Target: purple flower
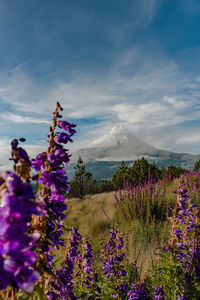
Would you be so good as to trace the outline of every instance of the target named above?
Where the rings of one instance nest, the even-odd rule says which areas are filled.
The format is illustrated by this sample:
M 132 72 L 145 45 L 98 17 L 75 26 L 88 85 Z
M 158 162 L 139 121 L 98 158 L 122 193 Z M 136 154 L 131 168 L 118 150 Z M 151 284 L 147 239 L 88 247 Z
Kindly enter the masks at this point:
M 117 242 L 118 242 L 116 246 L 118 250 L 122 249 L 124 245 L 124 242 L 122 237 L 117 236 L 116 238 Z
M 49 143 L 47 151 L 40 154 L 34 159 L 32 161 L 32 165 L 38 173 L 33 177 L 38 181 L 39 185 L 38 201 L 40 204 L 40 216 L 38 220 L 39 225 L 43 219 L 44 226 L 41 230 L 42 235 L 45 234 L 45 239 L 41 239 L 40 244 L 40 249 L 47 256 L 49 266 L 52 266 L 52 255 L 49 255 L 53 248 L 57 249 L 61 246 L 64 246 L 64 241 L 62 238 L 64 231 L 64 227 L 62 222 L 66 216 L 65 211 L 68 207 L 65 203 L 66 198 L 66 194 L 70 189 L 68 179 L 64 167 L 69 165 L 70 155 L 68 154 L 68 150 L 63 147 L 62 143 L 66 144 L 68 141 L 72 141 L 71 137 L 76 131 L 72 128 L 76 126 L 65 121 L 58 121 L 58 118 L 62 118 L 59 112 L 63 110 L 59 103 L 57 102 L 56 108 L 53 114 L 53 125 L 49 128 L 50 132 L 48 136 L 49 139 Z M 56 127 L 58 126 L 66 130 L 69 133 L 61 132 L 56 132 Z M 54 293 L 52 293 L 53 298 Z
M 155 293 L 154 294 L 155 300 L 165 300 L 165 294 L 164 293 L 162 284 L 158 286 L 155 288 Z
M 12 140 L 11 145 L 12 150 L 17 150 L 17 148 L 18 144 L 19 144 L 17 139 L 13 139 L 15 140 Z
M 72 128 L 76 127 L 76 125 L 72 123 L 68 123 L 67 121 L 57 121 L 57 124 L 63 129 L 69 132 L 70 136 L 75 135 L 73 134 L 77 132 Z
M 52 190 L 52 193 L 60 193 L 63 191 L 69 191 L 69 185 L 67 176 L 65 175 L 66 173 L 64 170 L 60 169 L 53 171 L 44 171 L 38 181 L 38 182 L 43 184 L 46 187 L 50 186 Z
M 0 215 L 0 273 L 2 284 L 0 284 L 0 289 L 4 289 L 9 285 L 17 289 L 25 290 L 28 292 L 32 292 L 35 283 L 39 278 L 39 274 L 33 267 L 36 261 L 36 256 L 33 250 L 35 245 L 35 241 L 39 236 L 36 234 L 32 236 L 27 235 L 28 225 L 31 220 L 31 215 L 37 213 L 37 205 L 34 201 L 34 195 L 30 184 L 22 182 L 20 178 L 16 174 L 10 173 L 6 173 L 5 177 L 6 187 L 7 187 L 3 192 L 1 200 Z
M 120 235 L 119 231 L 112 229 L 110 231 L 110 237 L 108 241 L 105 245 L 102 242 L 102 246 L 101 255 L 102 263 L 103 275 L 105 275 L 108 280 L 108 282 L 114 281 L 115 283 L 116 293 L 117 293 L 122 296 L 122 292 L 125 293 L 124 289 L 128 286 L 126 285 L 127 279 L 127 273 L 125 269 L 124 268 L 124 261 L 126 257 L 125 253 L 123 253 L 124 241 L 122 235 Z
M 47 156 L 46 152 L 44 152 L 38 155 L 37 156 L 36 158 L 31 160 L 31 165 L 36 171 L 40 171 L 43 168 L 45 168 L 45 162 L 47 158 Z
M 67 133 L 60 132 L 58 133 L 56 133 L 55 142 L 61 144 L 59 143 L 63 143 L 65 144 L 69 142 L 72 142 L 71 135 L 65 134 Z
M 72 228 L 72 232 L 68 239 L 68 243 L 69 243 L 66 254 L 65 260 L 63 265 L 62 268 L 56 271 L 56 275 L 58 279 L 62 282 L 62 286 L 59 281 L 55 279 L 52 279 L 50 283 L 51 287 L 49 291 L 48 292 L 48 299 L 64 299 L 68 298 L 74 300 L 78 299 L 77 298 L 74 293 L 74 284 L 73 280 L 75 261 L 78 259 L 79 255 L 78 247 L 82 238 L 80 234 L 78 232 L 76 227 Z
M 200 277 L 200 266 L 199 243 L 200 232 L 199 221 L 199 217 L 197 209 L 192 203 L 192 200 L 189 196 L 186 189 L 182 188 L 185 184 L 182 179 L 179 184 L 179 188 L 177 191 L 177 204 L 174 210 L 174 214 L 171 219 L 172 225 L 172 229 L 169 240 L 168 245 L 168 249 L 169 255 L 166 254 L 167 245 L 163 245 L 163 251 L 160 252 L 160 258 L 159 263 L 162 264 L 162 256 L 164 256 L 164 269 L 166 266 L 166 264 L 177 266 L 178 272 L 173 274 L 171 279 L 174 283 L 174 291 L 183 290 L 183 286 L 185 294 L 190 293 L 192 298 L 197 292 L 194 284 Z M 166 297 L 168 297 L 169 287 L 165 285 L 163 280 L 164 289 L 165 287 Z M 185 295 L 177 298 L 178 299 L 186 299 Z M 160 286 L 155 289 L 158 293 Z
M 140 282 L 142 283 L 137 283 L 132 285 L 131 288 L 131 289 L 128 293 L 128 300 L 145 300 L 149 299 L 149 293 L 147 289 L 147 285 L 146 282 Z

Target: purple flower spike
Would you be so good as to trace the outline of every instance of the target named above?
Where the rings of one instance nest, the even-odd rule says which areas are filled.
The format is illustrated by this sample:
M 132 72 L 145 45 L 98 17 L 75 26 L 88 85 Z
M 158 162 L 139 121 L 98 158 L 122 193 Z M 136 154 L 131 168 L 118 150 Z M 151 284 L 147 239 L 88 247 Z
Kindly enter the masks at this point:
M 124 295 L 126 292 L 128 287 L 127 286 L 127 273 L 125 269 L 124 268 L 124 261 L 126 257 L 125 253 L 123 252 L 124 242 L 122 234 L 117 230 L 111 229 L 110 232 L 110 238 L 106 244 L 102 243 L 102 248 L 101 252 L 103 275 L 105 275 L 108 281 L 109 282 L 110 282 L 114 281 L 116 285 L 115 287 L 119 297 L 119 295 Z
M 159 255 L 160 256 L 159 261 L 160 266 L 157 272 L 164 267 L 164 270 L 168 266 L 174 266 L 177 270 L 171 273 L 171 282 L 173 282 L 173 287 L 169 289 L 169 285 L 164 280 L 162 281 L 163 287 L 161 285 L 155 288 L 155 299 L 164 299 L 163 286 L 165 291 L 165 296 L 167 299 L 171 296 L 172 288 L 174 295 L 178 297 L 175 299 L 187 299 L 189 294 L 192 299 L 196 299 L 197 295 L 199 295 L 199 290 L 198 285 L 193 284 L 199 282 L 200 274 L 200 248 L 199 241 L 200 235 L 199 216 L 198 209 L 192 203 L 192 198 L 188 195 L 191 191 L 190 189 L 188 193 L 185 188 L 186 184 L 184 177 L 179 181 L 179 187 L 177 191 L 177 201 L 171 221 L 172 228 L 169 236 L 168 245 L 164 243 Z M 190 188 L 192 187 L 191 180 L 193 175 L 188 172 L 185 176 L 189 177 L 190 181 Z M 163 279 L 159 276 L 159 281 Z M 187 296 L 179 295 L 183 293 Z
M 55 279 L 51 280 L 50 285 L 51 283 L 51 288 L 48 292 L 48 299 L 69 299 L 76 300 L 77 298 L 74 294 L 74 285 L 73 276 L 75 264 L 75 261 L 78 260 L 79 254 L 78 247 L 82 238 L 82 236 L 78 233 L 77 228 L 72 228 L 72 233 L 70 237 L 69 238 L 69 244 L 66 255 L 64 264 L 63 264 L 62 268 L 56 271 L 56 275 L 58 279 L 59 278 L 62 283 L 62 285 L 56 280 Z
M 58 120 L 61 117 L 60 113 L 63 109 L 57 101 L 56 109 L 53 113 L 53 123 L 49 130 L 50 132 L 48 136 L 49 140 L 49 143 L 47 151 L 40 154 L 34 159 L 32 161 L 32 166 L 38 173 L 34 178 L 38 181 L 39 185 L 38 202 L 41 204 L 40 209 L 40 218 L 45 220 L 45 229 L 40 229 L 45 231 L 45 239 L 42 240 L 40 246 L 41 252 L 45 254 L 48 260 L 49 267 L 52 267 L 52 255 L 49 254 L 54 248 L 58 249 L 60 246 L 64 246 L 64 241 L 62 238 L 64 231 L 64 227 L 62 222 L 66 216 L 65 211 L 68 207 L 65 203 L 66 199 L 66 193 L 68 193 L 70 189 L 69 185 L 68 178 L 64 169 L 65 166 L 69 166 L 70 156 L 71 156 L 62 144 L 65 144 L 70 141 L 71 143 L 71 137 L 76 131 L 72 128 L 76 126 L 67 122 Z M 68 132 L 55 132 L 57 126 L 66 130 Z M 52 300 L 55 293 L 51 293 Z
M 20 289 L 23 291 L 32 292 L 35 284 L 38 280 L 40 276 L 38 272 L 33 267 L 36 261 L 36 256 L 33 250 L 37 237 L 27 235 L 28 225 L 31 220 L 32 214 L 37 213 L 37 205 L 34 201 L 34 195 L 30 184 L 22 182 L 20 178 L 16 174 L 10 173 L 6 173 L 4 177 L 6 183 L 7 189 L 3 190 L 1 201 L 0 214 L 0 271 L 1 277 L 0 290 L 4 289 L 8 286 L 11 286 L 16 289 Z

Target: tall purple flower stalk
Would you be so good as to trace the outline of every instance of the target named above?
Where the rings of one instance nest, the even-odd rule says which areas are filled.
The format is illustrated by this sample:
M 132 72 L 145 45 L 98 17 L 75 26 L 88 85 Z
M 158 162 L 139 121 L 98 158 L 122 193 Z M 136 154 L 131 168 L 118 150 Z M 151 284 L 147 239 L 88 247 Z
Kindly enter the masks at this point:
M 128 288 L 127 281 L 127 273 L 125 269 L 126 254 L 124 252 L 124 247 L 125 245 L 123 236 L 122 236 L 118 230 L 112 229 L 110 231 L 110 237 L 107 243 L 105 245 L 102 240 L 102 244 L 101 257 L 102 263 L 103 275 L 105 275 L 109 284 L 110 281 L 111 286 L 115 287 L 114 288 L 113 297 L 117 297 L 121 296 L 125 294 Z
M 189 285 L 193 276 L 200 278 L 200 273 L 198 267 L 200 263 L 200 259 L 199 255 L 200 247 L 199 241 L 200 235 L 200 229 L 197 208 L 191 203 L 191 199 L 188 195 L 186 190 L 180 185 L 178 192 L 177 199 L 178 199 L 177 204 L 176 214 L 172 219 L 173 224 L 173 228 L 170 237 L 169 245 L 172 250 L 173 247 L 173 253 L 175 253 L 177 259 L 183 267 L 184 272 L 186 280 Z
M 87 300 L 92 299 L 99 299 L 101 294 L 101 290 L 98 285 L 98 276 L 96 271 L 93 267 L 93 252 L 91 244 L 88 242 L 86 238 L 82 238 L 82 245 L 81 245 L 79 253 L 76 260 L 74 274 L 75 286 L 78 295 L 80 298 L 82 293 L 87 294 Z
M 71 233 L 68 238 L 65 261 L 64 262 L 62 268 L 58 270 L 56 270 L 56 275 L 58 279 L 59 280 L 53 279 L 51 280 L 50 285 L 51 287 L 47 294 L 48 298 L 49 299 L 53 300 L 60 299 L 67 299 L 76 300 L 77 298 L 74 293 L 74 280 L 73 282 L 75 268 L 75 264 L 79 257 L 80 253 L 78 250 L 79 245 L 82 238 L 80 234 L 78 233 L 77 228 L 73 228 Z
M 179 182 L 179 186 L 177 192 L 177 201 L 171 218 L 171 230 L 168 243 L 164 243 L 162 248 L 160 249 L 158 265 L 158 274 L 159 282 L 162 282 L 165 292 L 166 297 L 182 297 L 183 294 L 185 298 L 189 297 L 195 298 L 199 294 L 200 274 L 200 227 L 198 209 L 192 204 L 192 200 L 189 196 L 187 191 L 185 188 L 185 183 L 182 177 Z
M 38 181 L 40 194 L 38 199 L 41 204 L 42 210 L 43 210 L 42 215 L 39 219 L 39 224 L 42 220 L 45 226 L 41 229 L 46 232 L 44 237 L 41 241 L 41 248 L 44 254 L 45 253 L 50 265 L 52 257 L 49 254 L 53 247 L 59 248 L 59 246 L 64 246 L 64 240 L 61 238 L 63 234 L 63 227 L 62 220 L 66 217 L 64 213 L 68 206 L 65 204 L 66 194 L 69 190 L 69 185 L 65 170 L 63 168 L 69 165 L 70 156 L 62 144 L 65 144 L 71 140 L 72 135 L 76 132 L 74 128 L 75 124 L 59 120 L 63 117 L 59 114 L 63 109 L 57 101 L 56 109 L 53 114 L 53 124 L 50 128 L 49 143 L 48 151 L 40 154 L 34 159 L 32 161 L 32 167 L 39 173 L 35 177 Z M 57 127 L 67 132 L 68 133 L 56 131 Z
M 39 280 L 39 273 L 34 268 L 36 260 L 36 256 L 34 252 L 35 242 L 39 237 L 36 233 L 31 236 L 27 234 L 32 214 L 37 214 L 37 206 L 32 189 L 29 183 L 22 182 L 22 180 L 15 174 L 7 172 L 3 174 L 4 181 L 1 181 L 1 187 L 0 185 L 1 195 L 0 220 L 0 290 L 6 289 L 9 286 L 23 291 L 32 292 L 34 285 Z
M 115 195 L 117 205 L 123 213 L 123 215 L 131 221 L 135 219 L 139 219 L 150 223 L 154 219 L 161 221 L 166 218 L 167 203 L 163 200 L 166 192 L 165 187 L 168 182 L 171 181 L 171 177 L 166 176 L 162 179 L 159 179 L 156 183 L 153 179 L 150 173 L 149 174 L 148 181 L 143 183 L 139 183 L 135 186 L 133 186 L 127 182 L 125 182 L 123 191 L 119 190 Z

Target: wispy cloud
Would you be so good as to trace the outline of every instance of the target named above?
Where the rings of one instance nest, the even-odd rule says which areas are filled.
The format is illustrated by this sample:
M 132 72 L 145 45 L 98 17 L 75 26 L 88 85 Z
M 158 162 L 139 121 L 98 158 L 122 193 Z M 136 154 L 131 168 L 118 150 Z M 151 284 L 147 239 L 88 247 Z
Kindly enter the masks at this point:
M 60 101 L 64 108 L 64 116 L 73 119 L 80 119 L 95 118 L 103 121 L 95 125 L 80 128 L 80 141 L 83 134 L 88 139 L 101 134 L 101 133 L 117 123 L 122 123 L 134 133 L 139 134 L 141 138 L 146 138 L 145 132 L 147 133 L 152 144 L 154 144 L 154 137 L 159 138 L 159 128 L 163 128 L 162 136 L 166 127 L 166 133 L 169 129 L 176 131 L 176 127 L 187 121 L 191 121 L 198 120 L 200 115 L 200 104 L 198 98 L 199 94 L 198 85 L 198 80 L 188 75 L 173 61 L 166 57 L 158 57 L 156 62 L 152 59 L 151 55 L 140 49 L 135 48 L 125 52 L 121 57 L 117 57 L 110 67 L 103 73 L 95 76 L 91 73 L 85 74 L 81 71 L 67 82 L 62 80 L 55 80 L 48 84 L 41 84 L 37 82 L 20 69 L 8 74 L 0 74 L 0 104 L 9 106 L 8 109 L 14 111 L 7 113 L 7 120 L 17 123 L 28 123 L 45 124 L 49 123 L 46 115 L 50 115 L 55 106 L 55 101 Z M 34 113 L 34 117 L 29 115 Z M 87 134 L 83 133 L 86 129 Z
M 117 113 L 119 118 L 124 121 L 128 121 L 129 123 L 136 124 L 143 127 L 151 126 L 152 129 L 155 129 L 157 127 L 163 127 L 176 125 L 189 120 L 193 120 L 199 116 L 200 112 L 200 106 L 198 112 L 193 109 L 198 106 L 193 102 L 182 101 L 178 100 L 174 97 L 169 97 L 165 95 L 159 102 L 154 102 L 142 104 L 133 105 L 129 104 L 118 104 L 114 106 L 113 110 Z
M 150 24 L 153 19 L 154 15 L 155 15 L 158 4 L 158 1 L 156 0 L 146 0 L 144 1 L 143 2 L 144 8 L 146 15 L 146 23 L 147 25 Z
M 44 124 L 42 123 L 50 124 L 50 121 L 43 119 L 39 118 L 35 118 L 23 116 L 9 112 L 6 113 L 6 114 L 2 116 L 2 119 L 7 120 L 9 120 L 9 122 L 20 123 L 29 123 Z

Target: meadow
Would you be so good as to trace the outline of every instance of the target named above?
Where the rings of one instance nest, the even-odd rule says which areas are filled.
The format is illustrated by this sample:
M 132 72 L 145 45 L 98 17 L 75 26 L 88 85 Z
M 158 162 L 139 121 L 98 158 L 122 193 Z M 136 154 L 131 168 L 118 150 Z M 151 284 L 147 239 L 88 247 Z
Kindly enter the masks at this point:
M 70 163 L 70 156 L 65 147 L 75 133 L 75 124 L 62 120 L 62 108 L 58 102 L 53 115 L 53 122 L 49 130 L 47 151 L 39 154 L 31 160 L 26 152 L 19 144 L 25 142 L 25 139 L 14 139 L 11 143 L 13 166 L 13 172 L 3 172 L 0 178 L 0 195 L 1 199 L 0 216 L 0 299 L 129 299 L 164 299 L 168 300 L 179 299 L 200 299 L 200 220 L 199 216 L 200 198 L 200 171 L 188 172 L 182 175 L 178 180 L 166 175 L 155 179 L 150 173 L 147 180 L 133 185 L 124 181 L 124 186 L 116 191 L 85 196 L 83 199 L 66 197 L 70 189 L 66 171 L 63 169 Z M 36 186 L 33 192 L 32 183 Z
M 159 224 L 159 238 L 162 236 L 167 234 L 169 230 L 169 225 L 167 219 L 165 222 L 157 224 L 154 219 L 148 221 L 143 219 L 140 215 L 137 217 L 138 213 L 133 207 L 131 211 L 130 192 L 128 186 L 126 189 L 115 192 L 111 192 L 85 196 L 85 198 L 81 200 L 77 198 L 70 199 L 68 203 L 67 216 L 65 221 L 65 225 L 70 228 L 71 227 L 77 226 L 79 231 L 83 236 L 87 236 L 92 243 L 94 252 L 98 255 L 100 252 L 100 241 L 102 236 L 108 238 L 110 228 L 116 228 L 127 235 L 129 256 L 128 254 L 129 263 L 137 263 L 138 269 L 142 277 L 152 265 L 152 260 L 157 243 L 158 226 Z M 173 192 L 177 186 L 178 180 L 171 180 L 166 183 L 162 183 L 162 187 L 154 193 L 152 198 L 158 202 L 163 211 L 166 207 L 162 206 L 163 202 L 170 206 L 175 205 L 176 198 Z M 138 193 L 138 195 L 145 200 L 149 198 L 149 195 L 142 195 Z M 139 199 L 140 203 L 143 199 Z M 144 189 L 146 191 L 145 186 Z

